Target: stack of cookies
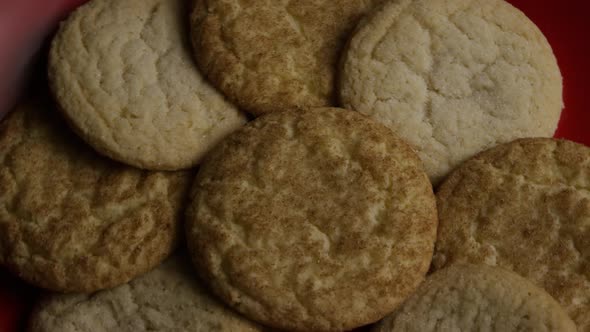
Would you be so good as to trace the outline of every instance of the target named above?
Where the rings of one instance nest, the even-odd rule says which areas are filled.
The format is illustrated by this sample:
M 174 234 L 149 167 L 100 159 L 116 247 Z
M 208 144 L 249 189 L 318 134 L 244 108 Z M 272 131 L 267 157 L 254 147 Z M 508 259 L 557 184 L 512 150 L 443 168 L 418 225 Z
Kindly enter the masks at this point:
M 375 323 L 366 329 L 385 331 L 590 331 L 590 148 L 570 141 L 552 139 L 562 108 L 561 78 L 555 57 L 545 37 L 526 16 L 503 0 L 246 0 L 197 0 L 189 6 L 183 0 L 92 0 L 72 13 L 62 24 L 52 42 L 48 62 L 49 89 L 41 89 L 15 109 L 0 125 L 0 263 L 27 282 L 47 290 L 29 318 L 29 331 L 344 331 Z

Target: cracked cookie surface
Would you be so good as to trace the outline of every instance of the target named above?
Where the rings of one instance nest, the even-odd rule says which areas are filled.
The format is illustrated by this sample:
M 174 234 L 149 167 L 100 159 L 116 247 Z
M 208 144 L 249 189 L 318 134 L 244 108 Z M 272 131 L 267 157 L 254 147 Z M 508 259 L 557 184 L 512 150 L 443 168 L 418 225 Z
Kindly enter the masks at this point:
M 513 270 L 546 290 L 558 300 L 577 324 L 580 331 L 590 331 L 590 224 L 590 148 L 570 141 L 539 138 L 518 140 L 484 152 L 464 163 L 443 182 L 437 194 L 440 225 L 433 264 L 437 268 L 458 262 L 484 263 Z
M 249 332 L 262 331 L 262 328 L 240 316 L 225 306 L 208 292 L 193 275 L 189 260 L 178 254 L 173 256 L 152 271 L 124 285 L 90 295 L 79 294 L 55 295 L 48 295 L 37 304 L 29 320 L 29 332 L 112 332 L 161 331 L 224 332 Z
M 89 292 L 123 283 L 159 264 L 175 247 L 179 236 L 181 216 L 192 172 L 148 172 L 120 164 L 98 155 L 75 136 L 54 109 L 49 97 L 36 97 L 16 108 L 0 125 L 0 263 L 28 282 L 43 288 L 64 292 Z
M 548 332 L 552 331 L 575 332 L 577 328 L 562 307 L 545 291 L 513 272 L 490 266 L 461 264 L 439 271 L 430 276 L 400 308 L 376 325 L 373 332 L 393 332 L 397 331 L 412 332 L 459 331 L 488 331 L 492 332 L 543 331 Z
M 271 113 L 257 119 L 231 135 L 214 149 L 199 171 L 187 213 L 187 240 L 193 260 L 204 279 L 221 298 L 246 316 L 276 328 L 313 331 L 346 330 L 378 320 L 394 309 L 422 281 L 431 261 L 437 226 L 436 208 L 431 186 L 418 158 L 409 146 L 384 126 L 358 113 L 341 109 L 324 108 L 308 110 L 295 110 Z
M 340 54 L 346 40 L 361 16 L 381 0 L 273 0 L 196 0 L 191 16 L 191 34 L 197 62 L 211 82 L 243 109 L 255 115 L 296 107 L 323 106 L 332 106 L 336 104 L 335 78 Z
M 359 25 L 350 42 L 342 61 L 340 88 L 340 96 L 343 106 L 364 113 L 385 124 L 411 143 L 420 156 L 433 183 L 436 184 L 463 161 L 479 152 L 496 145 L 524 137 L 551 137 L 555 132 L 562 107 L 562 88 L 561 75 L 551 48 L 542 33 L 523 13 L 502 0 L 394 0 L 374 11 Z
M 112 158 L 137 167 L 155 170 L 173 170 L 187 168 L 197 165 L 208 150 L 230 132 L 245 123 L 246 117 L 207 83 L 196 67 L 192 57 L 188 31 L 187 5 L 181 0 L 93 0 L 75 10 L 61 26 L 52 43 L 49 58 L 49 76 L 53 94 L 76 132 L 99 152 Z

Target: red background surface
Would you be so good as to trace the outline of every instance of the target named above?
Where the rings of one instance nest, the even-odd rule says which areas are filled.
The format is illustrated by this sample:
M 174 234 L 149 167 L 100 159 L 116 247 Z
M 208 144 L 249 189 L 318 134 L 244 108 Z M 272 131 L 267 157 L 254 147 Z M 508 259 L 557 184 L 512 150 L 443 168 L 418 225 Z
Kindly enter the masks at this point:
M 588 36 L 590 32 L 590 2 L 583 0 L 558 1 L 554 0 L 508 0 L 514 5 L 523 11 L 532 20 L 536 23 L 547 37 L 555 52 L 564 80 L 564 96 L 565 108 L 562 115 L 556 137 L 567 138 L 590 146 L 590 111 L 587 111 L 589 94 L 587 80 L 590 76 L 590 40 Z M 24 284 L 4 271 L 0 269 L 0 332 L 13 332 L 22 330 L 28 313 L 38 294 L 37 290 Z M 82 0 L 70 0 L 72 4 Z

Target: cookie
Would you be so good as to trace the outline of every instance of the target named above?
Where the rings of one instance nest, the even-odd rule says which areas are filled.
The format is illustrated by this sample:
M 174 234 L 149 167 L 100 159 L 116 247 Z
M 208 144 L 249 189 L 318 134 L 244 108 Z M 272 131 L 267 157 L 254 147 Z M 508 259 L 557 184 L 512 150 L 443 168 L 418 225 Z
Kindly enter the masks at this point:
M 431 186 L 418 158 L 408 145 L 385 127 L 355 112 L 333 108 L 274 112 L 259 118 L 230 136 L 214 149 L 199 170 L 187 213 L 187 242 L 194 262 L 202 277 L 223 300 L 250 318 L 279 329 L 312 331 L 345 330 L 379 320 L 406 298 L 423 279 L 431 261 L 437 226 L 436 208 Z
M 49 58 L 49 78 L 53 93 L 63 112 L 76 132 L 98 152 L 116 160 L 141 168 L 155 170 L 177 170 L 197 165 L 208 150 L 230 132 L 245 123 L 245 116 L 204 80 L 193 61 L 188 33 L 187 9 L 183 0 L 93 0 L 79 8 L 63 23 L 52 42 Z
M 488 148 L 523 137 L 549 137 L 554 134 L 562 108 L 562 84 L 561 75 L 550 45 L 536 26 L 521 12 L 503 0 L 394 0 L 375 11 L 359 25 L 350 42 L 342 62 L 340 88 L 341 102 L 346 107 L 370 116 L 395 131 L 415 148 L 424 163 L 432 182 L 436 184 L 463 161 Z
M 522 331 L 576 331 L 576 327 L 565 311 L 550 295 L 527 280 L 511 272 L 499 268 L 480 265 L 456 265 L 431 275 L 405 303 L 402 307 L 380 322 L 372 331 L 378 332 L 411 331 L 421 332 L 438 331 L 495 331 L 499 332 Z
M 136 279 L 131 282 L 109 290 L 104 290 L 91 295 L 78 294 L 50 295 L 37 304 L 29 320 L 29 332 L 102 332 L 168 331 L 219 332 L 224 331 L 247 332 L 262 331 L 262 328 L 235 313 L 209 294 L 207 290 L 193 277 L 189 261 L 182 256 L 176 254 L 154 270 Z
M 259 115 L 288 108 L 336 105 L 335 79 L 339 57 L 348 36 L 361 16 L 381 0 L 341 0 L 337 2 L 329 0 L 303 0 L 291 1 L 257 0 L 246 1 L 234 0 L 196 0 L 191 16 L 191 35 L 197 62 L 200 68 L 217 88 L 243 109 L 255 115 Z
M 149 172 L 122 165 L 98 155 L 83 143 L 70 131 L 49 102 L 49 98 L 39 97 L 22 104 L 0 124 L 0 225 L 0 263 L 25 280 L 39 287 L 62 292 L 89 292 L 118 285 L 127 281 L 159 264 L 175 247 L 179 236 L 182 211 L 186 202 L 192 172 Z
M 578 326 L 579 331 L 590 331 L 590 235 L 590 148 L 570 141 L 541 138 L 519 140 L 493 148 L 464 163 L 443 182 L 437 194 L 439 218 L 440 222 L 434 264 L 437 269 L 458 262 L 484 263 L 513 270 L 543 288 L 561 303 Z

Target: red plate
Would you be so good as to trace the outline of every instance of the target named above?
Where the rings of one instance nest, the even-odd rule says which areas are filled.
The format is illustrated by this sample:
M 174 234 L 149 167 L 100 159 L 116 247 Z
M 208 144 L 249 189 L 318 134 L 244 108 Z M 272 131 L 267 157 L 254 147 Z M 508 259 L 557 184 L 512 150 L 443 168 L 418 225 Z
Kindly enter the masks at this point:
M 586 79 L 590 77 L 590 46 L 587 35 L 590 30 L 590 2 L 582 0 L 559 1 L 549 0 L 508 0 L 524 12 L 539 26 L 550 42 L 557 57 L 564 80 L 564 97 L 565 107 L 557 130 L 556 137 L 567 138 L 590 146 L 590 112 L 586 108 L 590 103 L 586 101 L 586 93 L 590 93 Z M 0 332 L 7 332 L 20 331 L 37 293 L 34 289 L 23 284 L 3 271 L 0 271 Z

